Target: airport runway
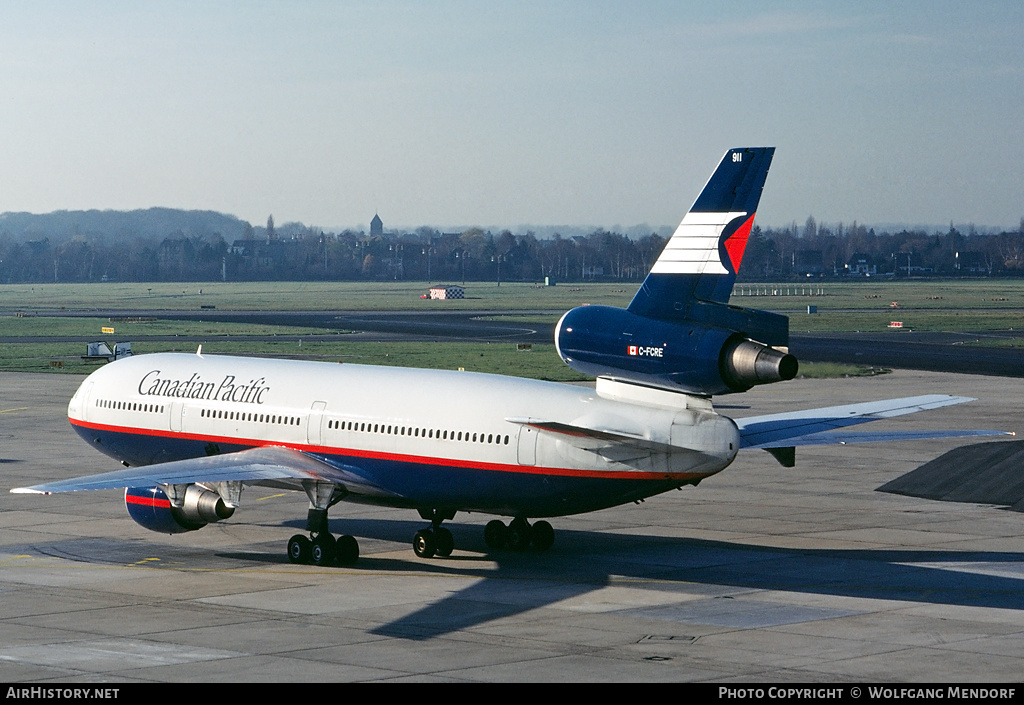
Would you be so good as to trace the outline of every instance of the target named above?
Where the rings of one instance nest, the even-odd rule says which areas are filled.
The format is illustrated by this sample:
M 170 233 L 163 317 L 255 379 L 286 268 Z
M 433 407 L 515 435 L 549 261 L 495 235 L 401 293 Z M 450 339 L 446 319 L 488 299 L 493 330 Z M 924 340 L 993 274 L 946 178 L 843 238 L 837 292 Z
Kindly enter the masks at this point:
M 302 311 L 285 312 L 267 311 L 110 311 L 54 312 L 53 315 L 104 317 L 154 316 L 172 320 L 211 320 L 223 322 L 293 326 L 346 331 L 343 335 L 230 336 L 230 340 L 276 341 L 303 340 L 354 341 L 377 340 L 505 342 L 512 343 L 549 344 L 553 342 L 554 323 L 529 324 L 514 319 L 529 315 L 561 315 L 562 311 L 396 311 L 392 312 Z M 884 331 L 879 333 L 790 333 L 790 351 L 801 361 L 834 362 L 893 368 L 977 374 L 1024 378 L 1024 347 L 978 345 L 985 339 L 1017 335 L 1013 331 L 953 332 Z M 0 338 L 0 344 L 20 342 L 92 342 L 94 337 L 67 338 Z M 180 343 L 200 343 L 210 340 L 209 336 L 148 336 L 145 340 Z
M 556 543 L 548 553 L 487 555 L 482 538 L 483 515 L 458 515 L 451 524 L 458 548 L 449 559 L 420 560 L 411 552 L 411 536 L 423 524 L 413 512 L 341 504 L 332 511 L 332 531 L 360 536 L 362 557 L 356 567 L 326 569 L 287 563 L 284 542 L 305 523 L 305 497 L 250 487 L 234 519 L 173 538 L 148 532 L 128 519 L 118 491 L 47 496 L 10 495 L 6 488 L 116 467 L 81 441 L 66 423 L 66 403 L 81 377 L 0 373 L 0 469 L 5 474 L 0 509 L 0 682 L 431 681 L 628 682 L 1004 682 L 1020 680 L 1024 658 L 1024 514 L 978 505 L 942 503 L 875 492 L 876 488 L 964 442 L 934 441 L 798 449 L 797 468 L 783 469 L 765 452 L 752 451 L 700 486 L 597 513 L 554 520 Z M 899 371 L 877 378 L 787 382 L 720 399 L 722 412 L 734 416 L 934 392 L 978 396 L 980 401 L 874 424 L 898 428 L 991 428 L 1024 431 L 1021 382 L 994 377 Z

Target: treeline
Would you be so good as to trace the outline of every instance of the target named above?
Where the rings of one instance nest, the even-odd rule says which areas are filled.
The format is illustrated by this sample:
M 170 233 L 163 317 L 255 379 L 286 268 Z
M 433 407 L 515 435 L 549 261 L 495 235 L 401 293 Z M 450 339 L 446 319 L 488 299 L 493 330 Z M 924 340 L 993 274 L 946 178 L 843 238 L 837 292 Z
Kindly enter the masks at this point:
M 195 281 L 326 280 L 412 280 L 438 282 L 477 281 L 543 281 L 636 280 L 643 277 L 665 245 L 666 238 L 655 233 L 635 239 L 599 229 L 585 236 L 540 238 L 530 232 L 518 236 L 506 230 L 496 234 L 475 227 L 459 233 L 445 233 L 425 227 L 412 232 L 386 232 L 371 236 L 351 229 L 333 234 L 291 223 L 276 229 L 271 219 L 266 228 L 248 228 L 241 237 L 229 240 L 219 232 L 186 234 L 179 231 L 161 238 L 79 233 L 64 239 L 34 232 L 28 240 L 0 229 L 0 283 L 123 281 Z
M 638 281 L 644 277 L 668 240 L 664 233 L 632 237 L 599 229 L 583 236 L 538 238 L 534 233 L 491 232 L 476 228 L 449 234 L 424 226 L 412 232 L 381 232 L 371 235 L 350 229 L 334 234 L 298 224 L 256 227 L 232 217 L 193 213 L 185 228 L 164 210 L 153 209 L 160 223 L 141 226 L 83 224 L 66 214 L 49 231 L 34 220 L 31 228 L 14 227 L 12 214 L 0 215 L 0 283 L 127 281 L 409 280 L 448 283 L 464 281 Z M 951 226 L 946 232 L 930 233 L 922 231 L 876 232 L 859 224 L 820 226 L 810 217 L 803 227 L 753 228 L 742 264 L 740 281 L 779 281 L 793 278 L 867 276 L 1018 276 L 1024 274 L 1024 229 L 993 234 L 964 233 Z
M 850 225 L 820 225 L 810 216 L 802 229 L 794 224 L 784 228 L 754 228 L 743 262 L 739 279 L 747 281 L 763 281 L 805 277 L 912 276 L 1024 276 L 1024 218 L 1017 230 L 982 235 L 971 225 L 965 233 L 952 225 L 944 232 L 902 229 L 896 232 L 878 232 L 855 222 Z

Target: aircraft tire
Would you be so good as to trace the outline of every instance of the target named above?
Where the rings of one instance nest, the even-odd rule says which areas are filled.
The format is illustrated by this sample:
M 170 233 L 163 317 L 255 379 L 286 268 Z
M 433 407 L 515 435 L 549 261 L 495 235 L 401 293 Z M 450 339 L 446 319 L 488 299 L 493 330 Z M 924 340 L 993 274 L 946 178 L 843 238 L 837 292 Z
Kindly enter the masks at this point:
M 353 564 L 357 561 L 359 554 L 358 543 L 355 538 L 349 535 L 339 536 L 336 543 L 336 559 L 339 565 L 349 565 Z
M 510 549 L 514 551 L 524 551 L 530 547 L 532 536 L 532 528 L 526 520 L 521 518 L 516 518 L 510 524 L 508 528 L 507 544 Z
M 336 554 L 336 540 L 330 533 L 322 532 L 311 541 L 310 559 L 313 564 L 320 566 L 329 565 L 334 562 Z
M 554 544 L 554 531 L 549 522 L 542 520 L 534 523 L 532 527 L 532 542 L 534 547 L 540 551 L 546 551 Z
M 312 546 L 310 541 L 306 536 L 299 534 L 290 538 L 287 544 L 287 553 L 289 561 L 296 564 L 305 564 L 309 562 L 311 558 L 311 550 Z
M 497 550 L 504 548 L 507 540 L 508 532 L 508 527 L 501 521 L 496 519 L 487 523 L 484 530 L 484 539 L 488 549 Z
M 436 540 L 433 531 L 429 529 L 425 529 L 417 532 L 414 537 L 413 544 L 414 553 L 421 558 L 432 558 L 436 552 Z
M 436 555 L 442 557 L 449 557 L 452 553 L 454 549 L 454 539 L 452 533 L 447 528 L 439 527 L 433 531 L 435 537 L 436 547 Z

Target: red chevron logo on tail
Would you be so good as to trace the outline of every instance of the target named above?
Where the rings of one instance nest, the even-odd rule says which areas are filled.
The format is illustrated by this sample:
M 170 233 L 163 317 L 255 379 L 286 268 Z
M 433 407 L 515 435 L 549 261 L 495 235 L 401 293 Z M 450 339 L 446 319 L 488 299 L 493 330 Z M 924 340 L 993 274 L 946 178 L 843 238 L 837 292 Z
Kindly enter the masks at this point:
M 738 272 L 740 268 L 742 259 L 747 246 L 752 227 L 755 214 L 751 213 L 745 222 L 730 236 L 725 240 L 724 245 L 731 263 L 733 272 Z

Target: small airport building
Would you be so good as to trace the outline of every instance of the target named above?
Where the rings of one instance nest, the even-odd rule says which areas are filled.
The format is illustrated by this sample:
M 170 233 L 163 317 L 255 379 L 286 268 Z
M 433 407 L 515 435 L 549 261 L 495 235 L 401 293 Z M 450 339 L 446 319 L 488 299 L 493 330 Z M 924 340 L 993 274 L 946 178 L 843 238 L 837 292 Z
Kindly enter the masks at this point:
M 429 298 L 441 300 L 446 299 L 461 299 L 465 298 L 465 291 L 464 287 L 455 285 L 439 285 L 433 286 L 429 289 Z

